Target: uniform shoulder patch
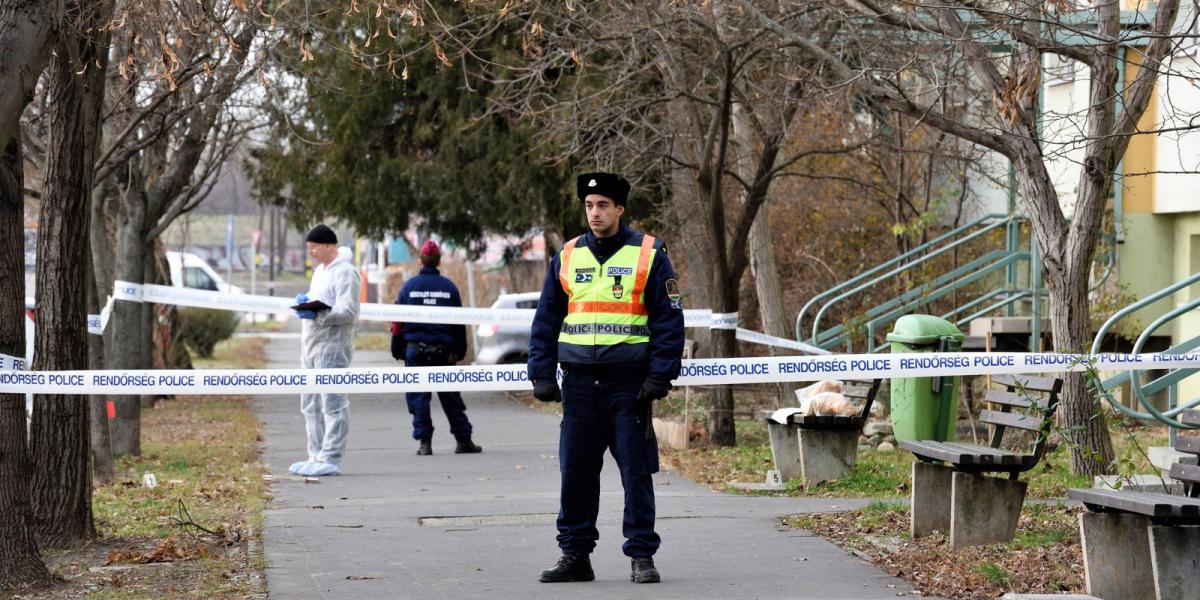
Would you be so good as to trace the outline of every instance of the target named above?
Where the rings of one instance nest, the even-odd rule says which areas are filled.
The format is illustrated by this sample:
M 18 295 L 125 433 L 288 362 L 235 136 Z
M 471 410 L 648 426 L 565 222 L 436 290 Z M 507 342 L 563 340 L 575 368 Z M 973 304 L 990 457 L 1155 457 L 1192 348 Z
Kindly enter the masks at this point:
M 672 278 L 665 281 L 665 291 L 668 299 L 669 299 L 671 308 L 679 310 L 683 310 L 682 295 L 677 280 Z

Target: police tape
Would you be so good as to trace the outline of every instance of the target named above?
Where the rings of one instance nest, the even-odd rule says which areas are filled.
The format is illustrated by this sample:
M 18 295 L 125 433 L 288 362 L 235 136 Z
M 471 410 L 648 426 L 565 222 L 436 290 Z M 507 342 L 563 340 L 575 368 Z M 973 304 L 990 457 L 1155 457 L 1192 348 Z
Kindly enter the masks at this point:
M 244 312 L 292 315 L 293 300 L 281 297 L 237 294 L 150 284 L 136 284 L 118 280 L 114 282 L 112 299 Z M 361 303 L 358 319 L 368 321 L 477 325 L 531 325 L 536 311 L 532 309 L 504 309 Z M 737 329 L 738 338 L 748 342 L 785 347 L 818 354 L 827 352 L 809 345 L 736 327 L 739 313 L 714 313 L 708 309 L 685 309 L 684 314 L 685 328 Z M 101 329 L 107 323 L 99 323 Z
M 0 393 L 158 395 L 263 395 L 304 393 L 389 394 L 423 391 L 518 391 L 531 389 L 525 365 L 497 366 L 401 367 L 329 369 L 207 370 L 75 371 L 40 372 L 0 371 Z M 915 353 L 911 354 L 871 354 L 683 360 L 681 375 L 673 383 L 678 386 L 751 384 L 853 379 L 971 375 L 1051 373 L 1097 369 L 1106 371 L 1192 368 L 1200 367 L 1200 354 L 1065 354 L 1043 353 Z
M 736 339 L 756 344 L 788 348 L 817 355 L 828 355 L 832 353 L 828 350 L 793 340 L 777 337 L 747 329 L 741 328 L 736 328 Z
M 12 356 L 0 353 L 0 371 L 23 371 L 25 367 L 26 361 L 24 358 Z
M 737 311 L 732 313 L 714 313 L 712 315 L 709 327 L 713 329 L 736 329 L 738 322 L 738 315 Z
M 89 314 L 87 320 L 87 325 L 89 334 L 96 335 L 102 335 L 107 325 L 111 312 L 114 300 L 112 296 L 108 296 L 107 302 L 98 315 Z

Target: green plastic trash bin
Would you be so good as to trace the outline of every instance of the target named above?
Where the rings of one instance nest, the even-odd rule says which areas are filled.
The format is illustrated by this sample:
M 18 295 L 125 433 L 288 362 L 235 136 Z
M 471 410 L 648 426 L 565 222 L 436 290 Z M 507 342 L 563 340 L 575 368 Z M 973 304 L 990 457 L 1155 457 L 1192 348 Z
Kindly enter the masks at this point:
M 914 440 L 950 441 L 954 438 L 960 380 L 958 376 L 941 377 L 901 377 L 891 379 L 891 413 L 896 441 Z M 955 352 L 960 349 L 964 335 L 955 325 L 944 319 L 930 315 L 907 315 L 897 319 L 892 332 L 887 335 L 892 354 L 939 352 Z

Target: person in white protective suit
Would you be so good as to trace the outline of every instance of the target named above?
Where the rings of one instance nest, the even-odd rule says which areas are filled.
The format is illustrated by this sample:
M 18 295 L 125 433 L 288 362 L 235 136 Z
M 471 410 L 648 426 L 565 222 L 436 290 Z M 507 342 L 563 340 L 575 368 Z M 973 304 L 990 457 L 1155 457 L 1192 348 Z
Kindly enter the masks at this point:
M 352 252 L 347 248 L 338 248 L 336 234 L 323 223 L 313 228 L 306 236 L 306 249 L 316 265 L 308 292 L 296 296 L 297 305 L 318 300 L 331 308 L 318 310 L 296 310 L 297 316 L 302 319 L 301 351 L 303 368 L 345 368 L 350 366 L 354 348 L 355 331 L 358 319 L 361 276 L 351 263 Z M 301 411 L 305 418 L 308 460 L 295 463 L 289 468 L 290 473 L 307 476 L 339 475 L 348 433 L 348 399 L 346 394 L 332 393 L 307 393 L 301 395 Z

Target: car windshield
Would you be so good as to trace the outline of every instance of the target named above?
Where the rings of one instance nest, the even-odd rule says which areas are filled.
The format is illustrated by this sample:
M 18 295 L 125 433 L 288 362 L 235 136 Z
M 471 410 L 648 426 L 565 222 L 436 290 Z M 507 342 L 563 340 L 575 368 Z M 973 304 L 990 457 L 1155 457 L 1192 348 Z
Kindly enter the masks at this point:
M 185 287 L 206 290 L 217 291 L 218 289 L 214 280 L 202 269 L 195 267 L 185 267 Z

